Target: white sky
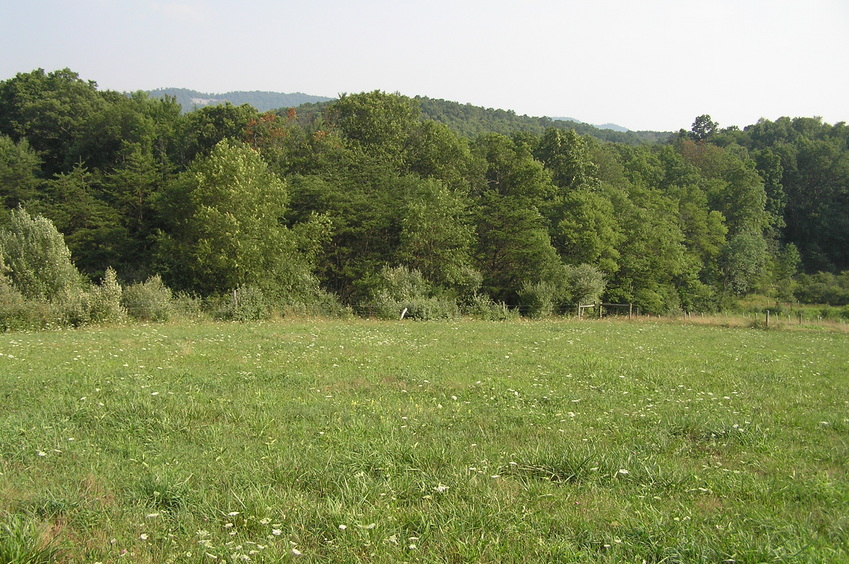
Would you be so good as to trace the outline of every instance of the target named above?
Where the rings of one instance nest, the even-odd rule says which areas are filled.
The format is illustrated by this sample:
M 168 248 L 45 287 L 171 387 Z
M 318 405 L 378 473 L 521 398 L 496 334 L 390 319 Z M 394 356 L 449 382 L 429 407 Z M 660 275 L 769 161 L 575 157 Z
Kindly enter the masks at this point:
M 754 124 L 759 118 L 821 116 L 828 124 L 849 120 L 849 0 L 837 0 L 397 0 L 0 0 L 0 81 L 39 68 L 49 71 L 68 67 L 105 89 L 125 91 L 180 87 L 213 93 L 241 90 L 295 91 L 326 96 L 374 90 L 439 98 L 536 116 L 567 116 L 593 123 L 613 122 L 635 130 L 688 130 L 696 116 L 707 113 L 722 126 Z

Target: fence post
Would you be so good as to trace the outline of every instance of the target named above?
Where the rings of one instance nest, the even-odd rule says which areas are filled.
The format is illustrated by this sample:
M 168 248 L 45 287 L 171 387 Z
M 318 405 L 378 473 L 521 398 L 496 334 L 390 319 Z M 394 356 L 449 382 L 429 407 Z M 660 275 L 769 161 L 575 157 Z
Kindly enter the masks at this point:
M 770 320 L 770 311 L 768 310 L 766 310 L 765 324 L 767 329 L 769 328 Z

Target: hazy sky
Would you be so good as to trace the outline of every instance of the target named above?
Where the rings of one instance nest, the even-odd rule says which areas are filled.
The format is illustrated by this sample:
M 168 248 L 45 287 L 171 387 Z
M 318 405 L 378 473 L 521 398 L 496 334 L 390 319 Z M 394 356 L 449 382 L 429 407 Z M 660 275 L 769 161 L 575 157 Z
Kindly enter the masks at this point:
M 568 116 L 592 123 L 614 122 L 632 129 L 671 130 L 688 129 L 697 115 L 708 113 L 722 126 L 752 124 L 762 117 L 773 120 L 781 116 L 820 116 L 827 122 L 849 121 L 849 0 L 426 0 L 0 0 L 0 81 L 39 68 L 49 71 L 68 67 L 105 89 L 124 91 L 179 87 L 214 93 L 236 90 L 296 91 L 325 96 L 374 90 L 439 98 L 536 116 Z

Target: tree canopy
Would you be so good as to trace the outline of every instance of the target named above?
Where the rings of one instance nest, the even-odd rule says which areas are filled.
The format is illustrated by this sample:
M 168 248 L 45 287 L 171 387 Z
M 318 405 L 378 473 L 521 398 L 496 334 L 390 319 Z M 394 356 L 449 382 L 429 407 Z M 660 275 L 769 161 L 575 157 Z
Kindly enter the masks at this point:
M 111 266 L 124 282 L 141 282 L 157 274 L 173 289 L 211 297 L 251 286 L 285 304 L 332 297 L 343 304 L 364 308 L 380 295 L 481 304 L 483 299 L 537 312 L 564 310 L 573 300 L 593 298 L 631 302 L 648 312 L 716 309 L 749 291 L 787 297 L 798 269 L 811 276 L 823 271 L 837 278 L 849 268 L 849 131 L 844 124 L 829 125 L 816 118 L 785 118 L 724 130 L 707 115 L 697 116 L 689 132 L 639 139 L 584 135 L 580 129 L 538 118 L 531 128 L 524 116 L 377 91 L 342 95 L 338 100 L 261 113 L 249 105 L 216 104 L 183 114 L 175 100 L 105 91 L 66 69 L 48 73 L 40 69 L 0 82 L 0 190 L 5 244 L 12 250 L 28 210 L 57 228 L 74 267 L 93 280 L 103 279 Z M 414 294 L 392 291 L 402 280 L 418 288 Z M 18 256 L 4 250 L 7 268 Z

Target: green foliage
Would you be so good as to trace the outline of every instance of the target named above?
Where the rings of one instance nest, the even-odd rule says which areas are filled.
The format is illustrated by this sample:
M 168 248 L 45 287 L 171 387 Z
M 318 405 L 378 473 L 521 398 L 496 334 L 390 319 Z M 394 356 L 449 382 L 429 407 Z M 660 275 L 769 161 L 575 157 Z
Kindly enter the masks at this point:
M 781 213 L 783 217 L 782 239 L 795 245 L 800 253 L 804 270 L 809 273 L 824 270 L 835 272 L 849 268 L 849 197 L 845 188 L 849 183 L 849 129 L 844 122 L 833 125 L 825 124 L 818 118 L 794 118 L 782 117 L 775 121 L 764 120 L 717 140 L 725 144 L 739 144 L 752 151 L 768 192 L 768 208 L 775 214 Z
M 524 315 L 533 318 L 540 318 L 549 316 L 553 313 L 558 301 L 559 294 L 557 286 L 550 282 L 539 281 L 534 283 L 528 282 L 524 283 L 518 294 L 520 312 Z
M 163 274 L 172 287 L 208 295 L 224 294 L 242 285 L 257 286 L 271 299 L 283 301 L 294 296 L 305 296 L 315 291 L 309 264 L 299 252 L 296 237 L 282 224 L 289 196 L 285 184 L 271 172 L 258 153 L 244 144 L 225 140 L 217 144 L 209 156 L 198 160 L 169 186 L 161 202 L 161 212 L 169 224 L 167 232 L 162 233 L 159 240 L 159 259 L 164 268 Z
M 255 286 L 243 285 L 233 290 L 231 294 L 223 296 L 212 300 L 216 304 L 213 310 L 213 316 L 218 319 L 246 322 L 270 319 L 272 312 L 272 308 L 261 289 Z
M 545 132 L 534 152 L 535 157 L 540 160 L 551 173 L 553 182 L 561 189 L 570 190 L 590 187 L 595 184 L 598 173 L 597 166 L 590 158 L 588 142 L 573 131 L 548 128 Z
M 18 514 L 6 514 L 0 522 L 0 562 L 12 564 L 50 564 L 60 561 L 64 556 L 64 550 L 55 540 L 49 537 L 43 526 L 39 526 L 31 519 Z
M 849 267 L 849 128 L 812 118 L 764 120 L 744 129 L 722 129 L 707 115 L 697 116 L 691 131 L 674 136 L 597 130 L 588 125 L 378 91 L 340 96 L 340 100 L 262 113 L 248 105 L 217 104 L 182 115 L 176 99 L 103 91 L 68 69 L 47 73 L 41 69 L 0 82 L 0 223 L 19 205 L 49 220 L 63 236 L 74 265 L 92 280 L 104 279 L 111 265 L 130 283 L 158 275 L 184 296 L 194 317 L 205 298 L 230 294 L 235 287 L 256 288 L 275 311 L 309 311 L 313 306 L 343 313 L 371 302 L 371 286 L 388 264 L 419 271 L 430 286 L 426 299 L 502 304 L 539 315 L 558 310 L 566 298 L 562 265 L 590 265 L 606 275 L 605 301 L 632 302 L 646 312 L 716 310 L 724 301 L 754 290 L 788 300 L 796 289 L 793 271 L 838 273 Z M 15 261 L 7 253 L 8 291 L 9 320 L 30 318 L 34 326 L 120 318 L 117 310 L 105 314 L 102 287 L 54 289 L 52 296 L 19 284 Z
M 26 299 L 21 292 L 16 289 L 5 274 L 0 274 L 0 331 L 35 329 L 40 329 L 49 323 L 49 308 L 44 304 Z
M 426 118 L 446 125 L 452 130 L 465 137 L 474 138 L 482 134 L 495 133 L 510 135 L 517 133 L 529 133 L 541 136 L 547 129 L 554 128 L 566 131 L 574 131 L 583 136 L 593 137 L 602 141 L 635 145 L 666 142 L 671 137 L 671 132 L 631 131 L 622 132 L 611 129 L 601 129 L 589 124 L 565 119 L 519 115 L 510 110 L 486 108 L 456 102 L 417 96 L 416 99 L 420 105 L 422 113 Z
M 713 121 L 709 115 L 705 114 L 697 117 L 691 127 L 691 135 L 695 140 L 700 141 L 708 139 L 717 131 L 719 124 Z
M 657 189 L 651 189 L 639 186 L 631 186 L 628 193 L 613 194 L 614 208 L 626 237 L 619 249 L 620 254 L 619 269 L 609 276 L 608 299 L 613 302 L 638 304 L 646 313 L 662 313 L 679 307 L 676 280 L 687 273 L 688 264 L 684 242 L 684 236 L 678 223 L 676 203 Z
M 71 260 L 71 255 L 62 235 L 58 232 L 51 221 L 41 216 L 31 216 L 22 208 L 12 210 L 8 226 L 0 229 L 0 253 L 8 270 L 8 277 L 14 287 L 27 299 L 53 301 L 66 294 L 72 294 L 82 290 L 82 278 Z
M 0 133 L 11 136 L 16 142 L 25 138 L 43 161 L 45 176 L 68 171 L 75 163 L 72 154 L 76 145 L 85 137 L 87 120 L 102 110 L 104 102 L 97 92 L 95 82 L 81 80 L 78 74 L 68 68 L 48 73 L 41 69 L 28 73 L 19 73 L 13 78 L 0 83 Z
M 783 247 L 773 264 L 773 276 L 775 283 L 777 297 L 781 300 L 788 301 L 792 299 L 795 284 L 793 277 L 797 274 L 801 261 L 801 256 L 794 244 L 790 243 Z
M 489 321 L 502 321 L 515 320 L 519 318 L 520 312 L 519 308 L 510 308 L 503 302 L 495 302 L 489 296 L 480 293 L 476 293 L 463 302 L 461 310 L 463 314 L 478 320 Z
M 468 204 L 438 181 L 422 182 L 420 192 L 407 205 L 402 218 L 398 256 L 405 265 L 420 272 L 430 282 L 442 288 L 454 290 L 460 296 L 472 295 L 480 286 L 480 275 L 472 268 L 472 246 L 474 242 L 474 229 L 469 220 Z
M 553 216 L 552 241 L 564 262 L 575 265 L 584 263 L 597 265 L 606 272 L 613 273 L 618 269 L 618 262 L 621 256 L 618 247 L 623 241 L 625 236 L 616 215 L 614 206 L 611 200 L 600 193 L 584 189 L 577 189 L 567 192 L 553 207 Z
M 743 295 L 755 287 L 762 276 L 767 263 L 767 248 L 766 243 L 760 233 L 748 230 L 731 237 L 720 259 L 723 278 L 726 288 L 735 295 Z
M 543 219 L 535 209 L 522 206 L 521 201 L 489 194 L 483 201 L 478 220 L 478 244 L 476 252 L 477 267 L 483 276 L 482 289 L 495 299 L 515 305 L 519 291 L 525 283 L 556 282 L 561 268 L 561 263 L 551 241 Z
M 810 304 L 849 305 L 849 271 L 845 271 L 837 275 L 827 272 L 821 272 L 813 274 L 801 274 L 797 276 L 794 295 L 800 302 Z
M 459 309 L 455 300 L 433 295 L 430 284 L 419 271 L 402 266 L 393 268 L 384 267 L 370 286 L 371 299 L 364 305 L 366 313 L 382 319 L 392 319 L 407 318 L 419 320 L 450 319 L 459 315 Z
M 590 304 L 599 302 L 607 284 L 604 273 L 595 266 L 588 264 L 579 265 L 566 267 L 564 285 L 561 299 L 567 303 L 582 304 Z
M 123 254 L 128 250 L 128 234 L 121 224 L 120 212 L 98 196 L 101 189 L 99 176 L 80 165 L 73 168 L 70 172 L 59 174 L 46 183 L 46 198 L 36 204 L 34 211 L 50 219 L 63 235 L 77 266 L 91 277 L 99 278 L 105 275 L 105 266 L 112 264 L 121 264 Z
M 242 139 L 249 121 L 259 116 L 258 112 L 253 108 L 247 105 L 235 106 L 228 103 L 221 105 L 209 106 L 182 116 L 174 125 L 174 134 L 169 151 L 173 162 L 183 169 L 188 168 L 196 159 L 208 157 L 215 147 L 223 141 L 228 139 L 233 141 Z
M 402 155 L 401 149 L 404 142 L 418 122 L 419 110 L 417 103 L 412 99 L 379 91 L 350 95 L 344 94 L 330 107 L 330 120 L 336 125 L 355 151 L 364 153 L 381 161 L 398 162 Z
M 125 318 L 127 313 L 122 304 L 123 290 L 117 279 L 117 275 L 114 269 L 110 267 L 106 271 L 104 278 L 99 286 L 93 287 L 90 292 L 89 318 L 93 323 L 114 322 L 120 322 Z
M 9 137 L 5 135 L 0 135 L 0 198 L 6 209 L 13 209 L 25 203 L 36 196 L 39 181 L 37 175 L 40 168 L 40 160 L 30 147 L 26 138 L 16 143 Z
M 484 174 L 486 190 L 504 197 L 523 198 L 525 207 L 534 206 L 541 209 L 554 195 L 557 191 L 550 174 L 541 163 L 534 158 L 529 147 L 519 139 L 511 139 L 501 135 L 490 134 L 479 138 L 473 146 L 473 152 L 487 164 Z
M 154 275 L 145 281 L 132 284 L 124 288 L 121 297 L 121 304 L 131 318 L 145 321 L 167 321 L 171 316 L 174 310 L 173 297 L 171 290 L 163 283 L 159 275 Z

